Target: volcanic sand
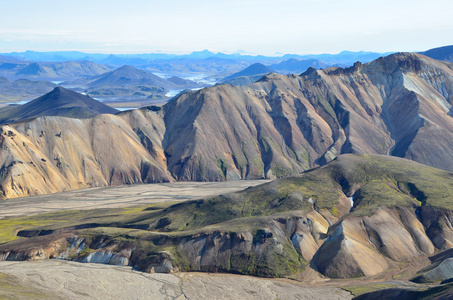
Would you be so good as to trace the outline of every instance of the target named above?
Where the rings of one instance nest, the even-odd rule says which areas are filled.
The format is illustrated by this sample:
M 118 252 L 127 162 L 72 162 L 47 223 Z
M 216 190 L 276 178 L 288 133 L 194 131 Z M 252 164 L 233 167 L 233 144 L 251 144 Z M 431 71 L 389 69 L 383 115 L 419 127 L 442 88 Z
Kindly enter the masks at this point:
M 284 279 L 269 279 L 227 274 L 189 273 L 164 274 L 158 273 L 151 274 L 134 271 L 129 267 L 123 267 L 99 264 L 79 263 L 57 260 L 42 260 L 27 262 L 0 262 L 0 298 L 27 299 L 38 299 L 42 298 L 53 299 L 324 299 L 351 299 L 353 295 L 343 290 L 332 287 L 310 287 L 297 282 Z
M 270 180 L 242 180 L 238 181 L 218 182 L 185 182 L 144 184 L 82 189 L 46 195 L 16 198 L 0 201 L 0 218 L 11 217 L 22 215 L 28 215 L 65 210 L 75 210 L 105 208 L 115 208 L 164 202 L 186 201 L 186 200 L 233 192 L 268 182 Z

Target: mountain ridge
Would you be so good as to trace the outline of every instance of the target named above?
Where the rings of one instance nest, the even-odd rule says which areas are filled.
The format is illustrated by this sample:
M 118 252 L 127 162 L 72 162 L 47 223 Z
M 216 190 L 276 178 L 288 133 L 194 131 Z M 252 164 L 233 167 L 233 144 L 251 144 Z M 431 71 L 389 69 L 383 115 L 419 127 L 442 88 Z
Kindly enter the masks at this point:
M 273 73 L 265 76 L 255 83 L 243 86 L 220 85 L 180 94 L 160 108 L 152 107 L 121 113 L 116 116 L 106 115 L 81 124 L 76 121 L 51 118 L 32 121 L 41 129 L 27 136 L 27 123 L 13 124 L 2 130 L 12 132 L 26 143 L 36 143 L 41 131 L 48 132 L 43 143 L 58 145 L 55 135 L 61 131 L 71 145 L 81 139 L 92 139 L 85 132 L 104 132 L 103 140 L 112 148 L 77 148 L 89 161 L 96 162 L 88 168 L 76 160 L 66 160 L 70 170 L 86 170 L 81 186 L 98 183 L 103 185 L 181 180 L 212 181 L 283 177 L 325 164 L 342 153 L 373 153 L 404 157 L 445 170 L 453 171 L 453 154 L 449 151 L 453 146 L 453 124 L 451 115 L 453 88 L 453 72 L 450 64 L 434 60 L 419 54 L 397 53 L 366 64 L 357 63 L 349 68 L 330 67 L 323 70 L 310 69 L 300 75 L 281 75 Z M 113 151 L 115 143 L 121 148 L 129 149 L 122 159 L 129 162 L 129 167 L 120 163 L 103 163 L 101 169 L 97 162 L 106 160 L 105 156 L 118 157 Z M 56 154 L 66 157 L 71 157 L 67 150 L 59 147 L 53 150 L 39 148 L 39 156 L 51 161 Z M 4 197 L 12 197 L 35 192 L 16 188 L 3 184 Z M 12 165 L 10 173 L 3 175 L 2 183 L 21 179 L 11 175 L 16 167 L 21 174 L 20 165 Z M 2 149 L 3 155 L 18 161 L 30 161 L 21 157 L 20 144 L 15 155 Z M 56 168 L 55 172 L 67 180 L 66 170 Z M 59 122 L 64 122 L 67 128 L 78 128 L 70 131 L 61 130 Z M 99 128 L 91 127 L 101 120 L 106 124 Z M 13 141 L 6 136 L 3 143 L 9 144 Z M 37 160 L 36 173 L 43 166 Z M 95 180 L 88 174 L 94 174 L 103 180 Z M 67 182 L 66 190 L 77 185 Z M 2 166 L 7 166 L 12 162 L 0 161 Z M 52 187 L 52 179 L 46 182 Z

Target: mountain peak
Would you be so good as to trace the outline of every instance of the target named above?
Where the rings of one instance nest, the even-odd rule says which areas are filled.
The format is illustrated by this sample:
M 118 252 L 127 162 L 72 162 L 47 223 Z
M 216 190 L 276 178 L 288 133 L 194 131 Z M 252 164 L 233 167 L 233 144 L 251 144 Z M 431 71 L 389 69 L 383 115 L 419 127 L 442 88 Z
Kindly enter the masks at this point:
M 370 63 L 368 65 L 369 68 L 377 68 L 381 69 L 384 73 L 392 73 L 398 70 L 406 72 L 412 72 L 417 73 L 421 71 L 422 67 L 426 62 L 422 61 L 424 56 L 414 53 L 400 52 L 381 57 Z
M 138 70 L 138 69 L 129 65 L 124 65 L 116 69 L 116 71 L 122 70 L 121 71 L 125 70 L 130 71 L 134 71 Z
M 66 91 L 71 91 L 59 85 L 58 86 L 54 88 L 52 92 L 56 92 L 60 93 Z
M 113 71 L 112 72 L 111 74 L 122 74 L 122 76 L 124 76 L 140 74 L 140 76 L 143 76 L 150 75 L 152 74 L 144 70 L 138 69 L 129 65 L 124 65 L 120 67 Z
M 85 98 L 86 97 L 90 98 L 88 96 L 81 94 L 71 90 L 65 88 L 61 86 L 58 86 L 53 89 L 53 90 L 46 94 L 37 99 L 39 99 L 44 98 L 42 99 L 47 99 L 51 97 L 59 99 L 66 98 L 70 99 L 71 98 L 77 98 L 81 97 Z
M 225 78 L 224 81 L 226 81 L 235 78 L 245 76 L 250 76 L 270 73 L 275 72 L 274 70 L 260 63 L 254 63 L 246 68 Z
M 145 70 L 135 68 L 129 65 L 125 65 L 115 70 L 101 75 L 96 77 L 96 80 L 90 82 L 88 86 L 99 88 L 97 87 L 114 86 L 129 86 L 148 85 L 161 87 L 166 88 L 173 88 L 174 84 L 156 75 Z
M 14 123 L 26 119 L 42 116 L 62 116 L 76 118 L 87 118 L 106 113 L 114 114 L 118 112 L 117 110 L 98 101 L 90 97 L 62 87 L 58 86 L 50 92 L 38 98 L 23 105 L 18 106 L 14 110 L 8 111 L 8 115 L 2 115 L 0 119 L 0 123 Z

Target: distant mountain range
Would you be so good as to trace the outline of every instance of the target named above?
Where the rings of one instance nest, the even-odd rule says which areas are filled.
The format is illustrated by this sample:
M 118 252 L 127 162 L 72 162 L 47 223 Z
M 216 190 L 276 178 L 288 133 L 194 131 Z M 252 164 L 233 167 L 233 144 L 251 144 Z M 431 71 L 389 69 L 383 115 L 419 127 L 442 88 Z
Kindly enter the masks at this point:
M 330 63 L 315 59 L 305 59 L 291 58 L 281 62 L 277 64 L 270 65 L 269 67 L 275 70 L 279 73 L 286 74 L 299 74 L 304 72 L 311 67 L 316 69 L 320 69 L 328 67 L 346 67 L 349 65 L 338 63 Z
M 102 64 L 95 63 L 91 61 L 76 61 L 54 62 L 3 62 L 0 57 L 0 75 L 12 79 L 18 79 L 23 78 L 45 80 L 54 80 L 59 81 L 91 76 L 102 74 L 112 70 L 112 68 Z
M 381 53 L 360 51 L 358 52 L 346 51 L 336 54 L 311 54 L 307 55 L 287 54 L 282 56 L 244 55 L 237 53 L 232 54 L 216 53 L 206 50 L 201 51 L 195 51 L 189 54 L 181 55 L 160 53 L 136 54 L 96 54 L 73 51 L 39 52 L 32 51 L 5 53 L 0 54 L 5 56 L 12 57 L 23 60 L 38 61 L 61 61 L 84 60 L 89 60 L 100 63 L 119 65 L 145 65 L 153 61 L 168 60 L 166 61 L 177 60 L 201 60 L 210 58 L 235 60 L 254 61 L 268 61 L 277 60 L 282 61 L 290 58 L 307 59 L 315 59 L 330 62 L 334 60 L 338 63 L 352 64 L 356 61 L 360 61 L 364 62 L 373 60 L 381 56 L 391 54 L 389 53 Z
M 270 73 L 275 72 L 274 70 L 260 63 L 254 63 L 248 67 L 243 70 L 233 74 L 225 78 L 221 83 L 226 83 L 234 85 L 246 85 L 254 82 L 259 79 L 263 76 Z
M 7 53 L 1 54 L 5 57 L 21 60 L 25 60 L 37 62 L 45 62 L 54 61 L 61 62 L 79 60 L 89 60 L 101 64 L 120 67 L 118 66 L 128 65 L 147 70 L 151 72 L 160 72 L 175 75 L 181 74 L 196 73 L 215 76 L 220 80 L 234 73 L 238 72 L 254 63 L 261 63 L 269 66 L 278 64 L 289 59 L 306 60 L 319 60 L 319 65 L 327 65 L 350 66 L 356 61 L 367 62 L 389 53 L 359 52 L 352 52 L 346 51 L 336 54 L 300 55 L 288 54 L 281 56 L 243 55 L 236 53 L 232 54 L 216 53 L 205 50 L 185 55 L 166 54 L 160 53 L 138 54 L 93 54 L 74 51 L 46 52 L 36 52 L 32 51 Z M 292 69 L 296 72 L 303 72 L 302 68 Z M 282 69 L 283 74 L 289 69 Z M 317 63 L 313 63 L 309 66 L 316 66 Z M 273 69 L 279 71 L 277 67 Z
M 115 70 L 91 77 L 74 81 L 61 83 L 64 85 L 79 85 L 91 88 L 112 87 L 138 86 L 139 85 L 148 85 L 160 87 L 167 89 L 176 89 L 177 85 L 171 82 L 149 72 L 125 65 Z
M 266 66 L 260 63 L 255 63 L 249 66 L 243 70 L 235 73 L 223 79 L 221 83 L 226 83 L 234 85 L 246 85 L 255 82 L 263 76 L 270 73 L 291 74 L 299 74 L 305 72 L 309 68 L 321 69 L 328 67 L 340 67 L 340 64 L 332 64 L 314 59 L 303 60 L 295 58 L 291 58 L 274 65 Z
M 57 86 L 56 84 L 46 81 L 34 81 L 26 79 L 20 79 L 13 81 L 11 81 L 4 77 L 0 77 L 0 103 L 5 102 L 10 102 L 27 100 L 36 98 L 50 91 Z
M 89 95 L 101 97 L 116 96 L 133 96 L 138 97 L 161 98 L 165 97 L 169 90 L 181 90 L 191 88 L 198 88 L 204 86 L 193 81 L 184 79 L 174 76 L 168 79 L 164 79 L 147 71 L 135 68 L 131 66 L 125 65 L 115 70 L 99 75 L 61 83 L 61 85 L 73 88 L 78 87 L 82 88 L 83 91 Z
M 245 76 L 249 76 L 261 74 L 266 74 L 270 73 L 275 72 L 274 70 L 260 63 L 256 63 L 251 65 L 245 69 L 239 72 L 233 74 L 225 78 L 224 80 L 227 81 L 234 78 Z
M 78 120 L 53 117 L 45 120 L 38 118 L 22 125 L 3 126 L 3 130 L 12 131 L 25 142 L 41 132 L 49 132 L 45 144 L 55 144 L 53 131 L 64 132 L 67 139 L 65 145 L 74 145 L 93 165 L 80 166 L 80 160 L 71 160 L 66 147 L 49 153 L 47 148 L 38 151 L 49 158 L 56 151 L 65 157 L 69 169 L 60 173 L 61 179 L 58 184 L 46 177 L 46 186 L 37 191 L 58 190 L 98 185 L 185 180 L 202 181 L 282 177 L 324 164 L 343 153 L 376 153 L 408 158 L 430 166 L 453 171 L 453 124 L 452 120 L 453 68 L 451 64 L 412 53 L 398 53 L 364 64 L 358 63 L 348 68 L 329 67 L 323 70 L 311 68 L 302 74 L 283 75 L 272 73 L 249 85 L 242 86 L 220 85 L 180 94 L 163 106 L 145 108 L 113 115 L 95 116 L 92 121 L 81 124 Z M 7 197 L 30 193 L 16 190 L 9 182 L 21 179 L 4 174 L 2 186 Z M 84 178 L 72 183 L 67 172 L 85 167 Z M 82 139 L 99 139 L 103 146 L 79 146 L 76 142 Z M 4 155 L 23 161 L 19 150 Z M 24 129 L 34 127 L 37 133 L 27 133 Z
M 81 77 L 95 76 L 107 72 L 124 65 L 128 65 L 153 72 L 166 73 L 171 75 L 188 74 L 203 74 L 216 77 L 218 81 L 244 69 L 255 63 L 260 63 L 282 74 L 301 73 L 310 67 L 318 69 L 332 66 L 343 67 L 348 67 L 359 61 L 363 63 L 368 62 L 391 53 L 360 52 L 344 51 L 337 54 L 324 54 L 306 55 L 286 54 L 282 56 L 242 55 L 238 53 L 231 54 L 215 53 L 205 50 L 182 55 L 159 53 L 137 54 L 96 54 L 73 51 L 39 52 L 31 51 L 7 53 L 0 54 L 0 75 L 11 79 L 26 78 L 34 79 L 71 80 Z M 452 45 L 433 49 L 423 52 L 426 56 L 441 60 L 451 61 Z M 17 64 L 17 67 L 7 64 L 1 67 L 1 63 L 8 63 Z M 95 62 L 99 65 L 87 65 L 87 61 Z M 80 64 L 79 68 L 75 64 Z
M 421 54 L 435 59 L 449 62 L 453 62 L 453 45 L 449 46 L 447 46 L 431 49 L 424 52 L 421 52 Z
M 19 122 L 25 120 L 35 118 L 41 116 L 60 116 L 78 118 L 88 118 L 105 113 L 114 114 L 119 111 L 87 96 L 58 86 L 48 93 L 38 98 L 23 105 L 14 106 L 10 106 L 0 112 L 0 124 Z

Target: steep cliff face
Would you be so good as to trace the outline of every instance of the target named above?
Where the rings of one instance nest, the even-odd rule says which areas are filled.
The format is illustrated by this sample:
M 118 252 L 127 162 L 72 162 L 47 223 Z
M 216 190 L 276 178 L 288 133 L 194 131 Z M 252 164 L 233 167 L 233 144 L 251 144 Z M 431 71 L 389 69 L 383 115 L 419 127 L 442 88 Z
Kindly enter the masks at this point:
M 357 63 L 351 68 L 329 68 L 322 70 L 309 69 L 299 76 L 270 74 L 253 84 L 239 87 L 221 85 L 181 94 L 161 108 L 153 107 L 123 113 L 117 116 L 98 116 L 88 120 L 67 119 L 46 117 L 2 127 L 2 143 L 6 146 L 0 150 L 1 164 L 0 183 L 4 198 L 90 186 L 129 183 L 187 180 L 213 181 L 280 177 L 293 174 L 327 163 L 341 153 L 376 153 L 408 158 L 438 168 L 453 170 L 453 154 L 450 150 L 453 146 L 453 72 L 450 64 L 430 59 L 418 54 L 400 53 L 378 59 L 368 64 Z M 28 186 L 20 177 L 7 175 L 13 161 L 19 164 L 28 162 L 39 163 L 39 170 L 29 170 L 35 180 L 34 186 Z M 41 158 L 36 161 L 20 155 L 33 152 Z M 9 147 L 12 140 L 9 131 L 13 132 L 21 142 Z M 38 161 L 43 158 L 48 163 L 47 167 Z M 35 146 L 26 149 L 27 140 Z
M 397 265 L 401 266 L 414 259 L 430 256 L 437 250 L 448 250 L 453 246 L 453 206 L 452 202 L 453 179 L 450 173 L 396 157 L 373 155 L 349 155 L 341 156 L 324 166 L 298 176 L 284 178 L 239 192 L 180 203 L 154 206 L 129 212 L 108 210 L 69 213 L 65 212 L 33 217 L 21 221 L 27 224 L 48 224 L 17 231 L 17 235 L 24 238 L 0 245 L 0 257 L 5 260 L 12 259 L 24 260 L 57 257 L 79 261 L 129 265 L 146 272 L 169 272 L 178 270 L 216 272 L 229 272 L 268 277 L 286 276 L 300 272 L 309 267 L 328 277 L 345 278 L 377 275 Z

